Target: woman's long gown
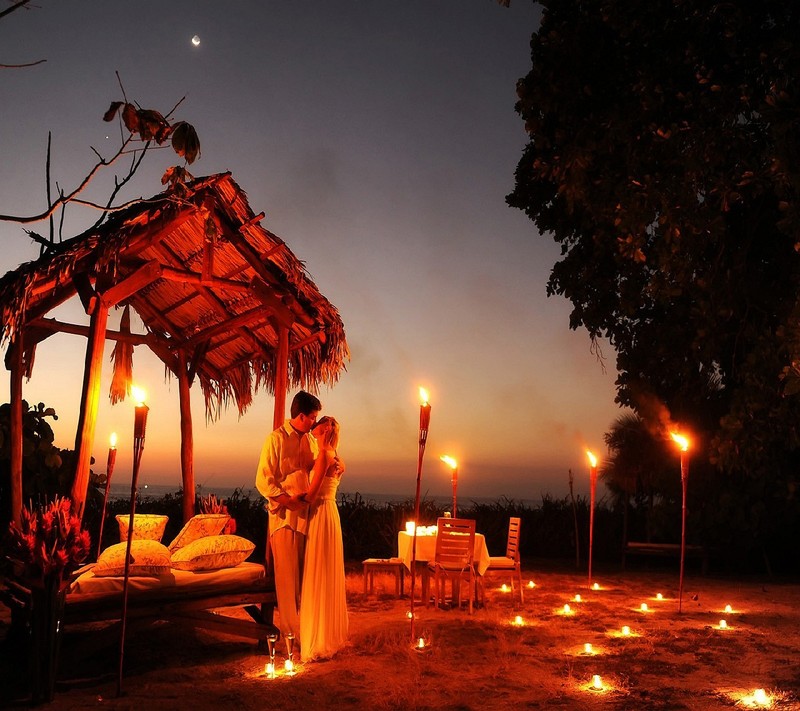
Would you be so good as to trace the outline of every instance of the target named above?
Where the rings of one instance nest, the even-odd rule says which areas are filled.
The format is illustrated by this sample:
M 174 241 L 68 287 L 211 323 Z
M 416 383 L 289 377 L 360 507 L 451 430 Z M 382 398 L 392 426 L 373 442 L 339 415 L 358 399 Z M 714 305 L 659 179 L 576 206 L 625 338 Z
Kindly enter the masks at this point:
M 336 494 L 340 480 L 336 477 L 325 477 L 316 500 L 311 509 L 307 535 L 300 610 L 300 647 L 303 661 L 330 657 L 346 643 L 348 635 L 348 620 L 341 522 L 336 501 Z

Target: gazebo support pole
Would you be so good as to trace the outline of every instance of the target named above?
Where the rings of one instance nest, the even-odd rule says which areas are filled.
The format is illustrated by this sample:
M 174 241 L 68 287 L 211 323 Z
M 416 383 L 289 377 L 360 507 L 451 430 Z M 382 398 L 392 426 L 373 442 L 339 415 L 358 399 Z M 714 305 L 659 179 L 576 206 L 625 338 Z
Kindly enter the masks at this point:
M 181 449 L 181 464 L 183 491 L 183 520 L 186 524 L 195 513 L 195 480 L 193 464 L 193 428 L 190 398 L 190 386 L 186 356 L 183 351 L 178 351 L 178 375 L 180 415 Z
M 85 361 L 83 385 L 81 396 L 81 404 L 76 437 L 76 470 L 71 493 L 74 510 L 79 518 L 82 519 L 88 486 L 91 457 L 99 403 L 102 368 L 108 312 L 108 307 L 96 296 L 91 299 L 94 306 L 91 316 Z
M 10 463 L 11 485 L 11 519 L 17 526 L 21 526 L 22 490 L 23 434 L 22 399 L 22 383 L 24 367 L 23 335 L 19 332 L 11 345 L 10 354 L 10 418 Z
M 275 356 L 275 371 L 273 429 L 276 429 L 282 425 L 285 418 L 285 410 L 288 387 L 289 343 L 289 329 L 284 326 L 278 326 L 278 344 Z

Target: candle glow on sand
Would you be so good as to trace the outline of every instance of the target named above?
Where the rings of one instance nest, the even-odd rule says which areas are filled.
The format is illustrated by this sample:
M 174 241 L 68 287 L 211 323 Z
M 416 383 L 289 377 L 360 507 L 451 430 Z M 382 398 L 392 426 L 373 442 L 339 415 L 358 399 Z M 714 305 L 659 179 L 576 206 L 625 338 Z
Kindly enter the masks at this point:
M 768 709 L 776 707 L 776 702 L 784 696 L 783 694 L 767 692 L 764 688 L 756 688 L 755 690 L 747 692 L 746 691 L 726 692 L 726 695 L 738 706 L 749 709 Z
M 525 624 L 524 620 L 523 620 L 522 616 L 518 615 L 514 618 L 514 619 L 512 623 L 514 626 L 524 626 Z
M 557 611 L 557 614 L 568 617 L 574 615 L 575 611 L 571 608 L 570 604 L 566 603 L 562 608 Z
M 528 589 L 532 589 L 536 587 L 536 585 L 534 581 L 533 580 L 529 580 L 527 584 Z

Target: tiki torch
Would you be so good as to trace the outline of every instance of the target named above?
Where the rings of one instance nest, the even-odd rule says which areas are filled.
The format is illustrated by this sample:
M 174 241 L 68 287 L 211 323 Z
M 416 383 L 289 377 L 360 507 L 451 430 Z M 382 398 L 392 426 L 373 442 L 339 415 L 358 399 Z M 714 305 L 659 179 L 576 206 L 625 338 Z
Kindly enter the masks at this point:
M 593 541 L 594 516 L 595 508 L 595 497 L 597 477 L 597 459 L 591 451 L 587 450 L 586 452 L 590 465 L 590 510 L 589 533 L 588 573 L 588 584 L 591 588 L 592 580 L 592 563 Z
M 421 402 L 420 407 L 419 441 L 418 460 L 415 500 L 415 527 L 412 540 L 411 575 L 411 590 L 410 609 L 411 635 L 412 643 L 416 640 L 415 633 L 415 618 L 414 609 L 416 574 L 416 548 L 417 538 L 416 527 L 419 523 L 420 494 L 422 466 L 430 419 L 431 407 L 428 401 L 428 392 L 420 386 L 419 393 Z
M 128 589 L 131 555 L 130 555 L 133 536 L 137 485 L 139 470 L 144 444 L 147 417 L 149 409 L 145 403 L 145 394 L 143 390 L 133 387 L 131 392 L 137 404 L 135 408 L 132 476 L 131 483 L 130 510 L 128 526 L 126 551 L 123 584 L 123 604 L 122 611 L 118 677 L 117 684 L 117 697 L 122 695 L 122 680 L 128 594 Z
M 682 491 L 682 510 L 681 533 L 680 569 L 679 582 L 679 612 L 682 612 L 682 598 L 684 575 L 686 524 L 686 509 L 688 474 L 688 455 L 689 441 L 687 438 L 676 433 L 670 433 L 671 437 L 680 448 L 680 460 Z
M 440 460 L 446 463 L 451 468 L 452 476 L 452 517 L 457 519 L 457 496 L 458 474 L 458 463 L 454 458 L 448 455 L 440 455 Z
M 108 452 L 104 496 L 102 511 L 100 521 L 98 537 L 97 556 L 99 558 L 102 547 L 102 540 L 104 524 L 106 513 L 108 496 L 111 479 L 115 465 L 117 449 L 116 450 L 117 438 L 117 434 L 113 432 L 110 436 L 110 444 Z

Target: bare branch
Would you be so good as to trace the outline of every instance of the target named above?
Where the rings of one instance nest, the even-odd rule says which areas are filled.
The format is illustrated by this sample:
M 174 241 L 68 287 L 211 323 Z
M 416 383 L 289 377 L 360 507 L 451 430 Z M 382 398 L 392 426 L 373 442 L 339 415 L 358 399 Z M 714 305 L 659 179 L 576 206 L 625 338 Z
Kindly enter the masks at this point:
M 19 0 L 19 1 L 2 11 L 0 11 L 0 18 L 5 16 L 16 10 L 17 10 L 31 2 L 31 0 Z
M 35 61 L 26 63 L 18 64 L 0 64 L 0 69 L 11 69 L 24 68 L 34 66 L 43 63 L 47 61 L 46 59 L 41 59 Z

